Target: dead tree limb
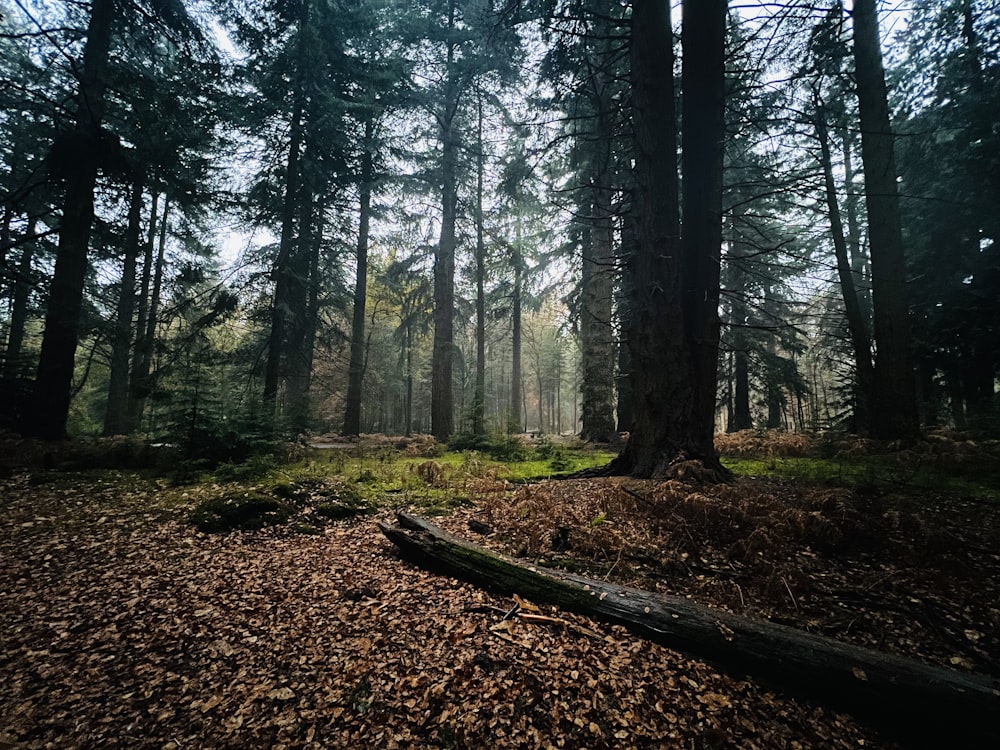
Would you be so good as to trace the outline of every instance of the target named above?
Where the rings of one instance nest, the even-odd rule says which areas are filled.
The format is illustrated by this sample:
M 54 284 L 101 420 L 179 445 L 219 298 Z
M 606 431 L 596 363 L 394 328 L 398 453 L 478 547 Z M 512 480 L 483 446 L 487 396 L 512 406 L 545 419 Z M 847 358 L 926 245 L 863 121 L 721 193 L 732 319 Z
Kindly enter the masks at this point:
M 647 639 L 711 662 L 735 676 L 750 675 L 791 694 L 817 700 L 847 710 L 915 744 L 939 747 L 1000 747 L 1000 681 L 993 678 L 960 673 L 911 659 L 850 645 L 830 638 L 781 625 L 750 619 L 683 599 L 612 584 L 530 564 L 491 551 L 458 538 L 416 516 L 399 513 L 397 525 L 380 524 L 381 529 L 407 559 L 434 570 L 508 595 L 515 594 L 626 627 Z

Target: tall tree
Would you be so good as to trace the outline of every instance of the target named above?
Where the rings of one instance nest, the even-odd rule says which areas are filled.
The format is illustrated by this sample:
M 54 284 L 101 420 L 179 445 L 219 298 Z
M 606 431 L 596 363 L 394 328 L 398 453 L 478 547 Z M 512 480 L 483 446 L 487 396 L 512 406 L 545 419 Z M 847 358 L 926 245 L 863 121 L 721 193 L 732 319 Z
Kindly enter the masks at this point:
M 631 41 L 633 124 L 636 140 L 634 210 L 636 221 L 636 246 L 633 261 L 634 286 L 630 334 L 634 414 L 629 441 L 610 470 L 644 477 L 665 475 L 678 461 L 699 460 L 716 476 L 725 474 L 713 449 L 719 326 L 718 311 L 721 235 L 722 152 L 724 137 L 724 56 L 726 5 L 724 0 L 690 0 L 685 3 L 682 36 L 684 230 L 681 238 L 676 171 L 676 126 L 673 108 L 673 42 L 667 4 L 652 0 L 636 0 L 633 7 Z
M 93 0 L 77 94 L 75 124 L 72 133 L 57 143 L 57 151 L 72 150 L 75 154 L 74 161 L 62 165 L 66 172 L 66 189 L 60 226 L 57 259 L 50 288 L 44 335 L 36 379 L 32 417 L 24 426 L 26 433 L 49 439 L 65 437 L 69 409 L 85 277 L 87 271 L 90 234 L 94 213 L 94 192 L 102 154 L 106 156 L 112 141 L 102 128 L 108 62 L 116 10 L 114 0 Z
M 903 250 L 902 230 L 894 152 L 894 137 L 890 122 L 875 0 L 856 0 L 853 9 L 855 68 L 862 142 L 862 156 L 865 179 L 865 198 L 868 214 L 876 356 L 874 367 L 874 399 L 872 415 L 872 435 L 884 439 L 913 438 L 920 435 L 906 281 L 906 260 Z

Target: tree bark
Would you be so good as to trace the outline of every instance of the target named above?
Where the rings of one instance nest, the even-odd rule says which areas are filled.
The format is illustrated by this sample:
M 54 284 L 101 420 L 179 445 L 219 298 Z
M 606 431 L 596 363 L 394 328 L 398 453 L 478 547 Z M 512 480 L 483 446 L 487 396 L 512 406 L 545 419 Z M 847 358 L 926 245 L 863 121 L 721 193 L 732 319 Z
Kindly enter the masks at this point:
M 732 211 L 732 240 L 730 256 L 726 259 L 730 291 L 730 313 L 731 337 L 733 344 L 732 385 L 733 396 L 731 420 L 727 420 L 727 432 L 734 432 L 753 428 L 750 400 L 749 365 L 749 341 L 746 328 L 749 323 L 749 307 L 747 301 L 749 295 L 746 260 L 743 250 L 745 245 L 742 233 L 746 202 L 741 195 L 735 194 Z
M 24 433 L 51 440 L 65 437 L 70 403 L 85 279 L 87 271 L 89 243 L 94 213 L 94 194 L 101 155 L 109 146 L 102 129 L 105 101 L 106 77 L 115 13 L 115 0 L 93 0 L 77 97 L 76 119 L 71 145 L 76 149 L 78 158 L 70 165 L 59 231 L 59 241 L 54 272 L 49 292 L 45 325 L 34 391 L 34 409 L 28 411 L 31 420 L 24 424 Z
M 512 360 L 509 417 L 506 432 L 512 431 L 521 432 L 523 428 L 522 408 L 523 404 L 522 375 L 522 310 L 523 258 L 521 247 L 520 225 L 518 225 L 514 244 L 512 250 L 512 261 L 514 276 L 512 307 Z
M 581 393 L 581 440 L 608 442 L 615 433 L 614 406 L 614 341 L 612 327 L 612 310 L 614 259 L 612 210 L 612 146 L 613 128 L 610 89 L 612 81 L 606 70 L 610 50 L 604 50 L 598 54 L 590 80 L 591 89 L 590 96 L 591 104 L 596 111 L 596 131 L 590 135 L 592 142 L 589 146 L 591 163 L 587 224 L 589 231 L 585 232 L 582 253 L 580 327 L 582 384 Z
M 721 250 L 721 173 L 723 78 L 722 64 L 725 4 L 719 0 L 694 5 L 684 30 L 685 109 L 684 126 L 686 134 L 685 168 L 685 236 L 683 253 L 680 235 L 676 161 L 677 145 L 674 103 L 672 34 L 666 4 L 653 0 L 636 0 L 633 6 L 630 43 L 635 154 L 633 207 L 636 231 L 636 251 L 633 257 L 632 323 L 628 335 L 631 354 L 634 415 L 632 432 L 623 452 L 606 471 L 642 477 L 667 477 L 676 465 L 692 460 L 702 461 L 718 479 L 727 476 L 714 451 L 714 420 L 718 346 L 719 257 Z M 688 88 L 707 87 L 701 93 Z
M 933 741 L 935 746 L 988 747 L 1000 742 L 1000 725 L 994 720 L 1000 710 L 1000 680 L 958 673 L 913 660 L 842 643 L 834 639 L 777 624 L 745 618 L 720 609 L 702 606 L 685 599 L 616 585 L 519 561 L 457 538 L 425 520 L 399 512 L 396 525 L 378 524 L 385 536 L 397 546 L 404 557 L 430 569 L 508 595 L 514 593 L 536 602 L 545 602 L 610 623 L 622 625 L 646 639 L 712 662 L 741 678 L 748 673 L 796 695 L 827 701 L 923 742 Z
M 826 198 L 840 286 L 854 356 L 855 372 L 855 401 L 854 412 L 856 433 L 868 435 L 870 430 L 875 377 L 871 353 L 871 341 L 866 320 L 857 290 L 837 197 L 828 132 L 823 107 L 818 105 L 813 119 L 820 146 Z
M 285 411 L 289 430 L 296 435 L 308 429 L 311 410 L 309 391 L 312 357 L 309 331 L 312 323 L 310 319 L 309 288 L 312 281 L 310 277 L 315 194 L 315 167 L 307 151 L 303 156 L 299 204 L 298 233 L 289 262 L 286 332 L 285 371 L 286 388 Z
M 432 366 L 432 390 L 431 431 L 435 438 L 444 441 L 452 434 L 454 426 L 453 404 L 454 314 L 454 285 L 456 238 L 457 188 L 456 164 L 458 145 L 453 123 L 450 119 L 442 134 L 443 155 L 442 174 L 442 225 L 434 263 L 434 320 Z
M 446 60 L 446 88 L 442 111 L 438 115 L 442 151 L 441 162 L 441 184 L 442 218 L 439 242 L 436 248 L 434 264 L 434 301 L 431 398 L 431 432 L 438 441 L 446 441 L 454 430 L 453 372 L 454 346 L 454 287 L 456 240 L 457 196 L 457 163 L 460 144 L 456 121 L 461 91 L 456 65 L 456 42 L 448 39 Z M 454 0 L 450 0 L 448 10 L 448 29 L 453 29 L 456 22 L 456 10 Z
M 273 421 L 277 418 L 277 397 L 281 381 L 283 353 L 285 343 L 292 269 L 291 264 L 296 242 L 295 229 L 296 208 L 299 204 L 301 175 L 300 163 L 302 146 L 304 138 L 305 74 L 307 63 L 307 33 L 309 26 L 309 2 L 302 2 L 299 10 L 297 59 L 289 137 L 289 146 L 286 164 L 278 255 L 272 272 L 275 286 L 274 290 L 262 396 L 267 412 L 267 417 Z
M 273 420 L 277 415 L 276 401 L 281 377 L 281 367 L 288 308 L 288 298 L 291 270 L 289 266 L 295 242 L 295 210 L 299 196 L 299 164 L 302 139 L 302 99 L 296 102 L 291 121 L 291 137 L 286 168 L 282 225 L 277 256 L 273 270 L 273 276 L 275 285 L 271 313 L 271 321 L 268 342 L 268 354 L 265 366 L 262 400 L 268 405 L 269 417 Z
M 349 371 L 344 420 L 342 435 L 359 435 L 361 430 L 361 407 L 365 362 L 365 327 L 367 296 L 368 264 L 368 252 L 373 172 L 372 148 L 373 122 L 369 118 L 365 123 L 365 137 L 361 168 L 358 240 L 356 246 L 356 274 L 353 303 Z
M 874 316 L 874 337 L 877 351 L 874 365 L 875 393 L 872 416 L 872 435 L 881 439 L 919 438 L 916 384 L 906 292 L 906 265 L 902 241 L 901 219 L 894 154 L 894 137 L 890 124 L 879 36 L 879 27 L 875 0 L 855 0 L 853 11 L 855 68 L 862 141 L 862 156 L 868 213 Z
M 688 430 L 702 460 L 715 464 L 714 438 L 720 329 L 719 311 L 722 229 L 723 162 L 725 133 L 725 44 L 727 0 L 697 0 L 683 4 L 682 127 L 682 299 L 686 346 L 690 353 L 694 412 Z
M 109 382 L 103 429 L 104 436 L 124 434 L 128 432 L 128 404 L 130 352 L 136 292 L 135 287 L 137 262 L 141 239 L 141 215 L 144 188 L 142 179 L 136 179 L 132 187 L 125 240 L 121 282 L 113 335 Z
M 151 373 L 159 311 L 159 304 L 164 268 L 165 251 L 170 203 L 165 197 L 160 226 L 159 242 L 156 256 L 152 264 L 152 288 L 149 292 L 148 302 L 144 298 L 142 305 L 146 308 L 145 325 L 137 325 L 137 335 L 136 358 L 132 366 L 128 415 L 129 433 L 133 432 L 139 428 L 146 399 L 152 391 Z M 155 232 L 155 209 L 151 216 L 150 239 L 150 250 Z M 148 279 L 144 270 L 143 287 Z M 140 322 L 144 319 L 140 315 Z
M 475 266 L 476 294 L 476 348 L 475 381 L 472 411 L 472 433 L 476 435 L 484 435 L 486 431 L 485 420 L 485 325 L 486 321 L 485 298 L 485 249 L 483 204 L 484 182 L 484 161 L 483 120 L 482 97 L 480 92 L 477 101 L 477 178 L 475 222 L 476 229 Z
M 12 300 L 10 316 L 10 323 L 2 373 L 2 379 L 6 381 L 19 380 L 28 369 L 22 361 L 22 350 L 27 319 L 28 301 L 31 288 L 31 270 L 37 242 L 29 239 L 36 233 L 36 219 L 31 218 L 25 231 L 25 241 L 21 243 L 21 250 L 16 273 L 13 282 Z

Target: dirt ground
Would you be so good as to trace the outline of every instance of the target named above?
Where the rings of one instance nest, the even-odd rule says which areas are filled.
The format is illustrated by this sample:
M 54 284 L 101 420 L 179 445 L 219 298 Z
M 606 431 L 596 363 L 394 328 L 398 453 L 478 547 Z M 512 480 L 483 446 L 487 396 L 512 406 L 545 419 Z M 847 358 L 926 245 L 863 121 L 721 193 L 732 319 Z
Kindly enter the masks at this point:
M 371 517 L 329 524 L 318 534 L 297 534 L 291 526 L 213 536 L 196 531 L 188 521 L 195 491 L 122 472 L 98 475 L 22 473 L 0 481 L 0 748 L 340 748 L 682 748 L 686 749 L 893 748 L 900 746 L 847 715 L 793 700 L 612 627 L 544 607 L 552 621 L 501 620 L 514 602 L 401 562 Z M 483 492 L 477 504 L 438 521 L 466 537 L 532 559 L 567 564 L 619 583 L 646 586 L 955 668 L 998 674 L 1000 625 L 997 526 L 990 509 L 972 500 L 859 495 L 845 490 L 814 490 L 748 480 L 718 489 L 601 479 Z M 468 530 L 471 518 L 493 526 L 486 538 Z

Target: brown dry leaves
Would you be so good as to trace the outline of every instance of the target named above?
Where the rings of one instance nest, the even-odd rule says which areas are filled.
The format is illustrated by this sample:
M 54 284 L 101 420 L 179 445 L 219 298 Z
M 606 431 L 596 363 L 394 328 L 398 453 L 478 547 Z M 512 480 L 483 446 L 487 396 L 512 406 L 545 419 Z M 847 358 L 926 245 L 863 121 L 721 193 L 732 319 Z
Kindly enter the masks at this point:
M 125 475 L 105 481 L 70 476 L 34 487 L 25 477 L 3 482 L 0 528 L 0 678 L 0 747 L 208 748 L 212 747 L 697 748 L 848 748 L 890 746 L 842 715 L 785 699 L 612 628 L 547 608 L 535 611 L 522 601 L 527 617 L 501 620 L 514 602 L 401 563 L 371 521 L 330 526 L 322 536 L 301 536 L 275 529 L 216 537 L 197 534 L 184 522 L 187 507 L 181 494 Z
M 583 572 L 589 576 L 682 596 L 751 616 L 769 619 L 874 648 L 937 663 L 955 669 L 1000 674 L 1000 518 L 989 504 L 921 492 L 877 494 L 744 478 L 728 485 L 694 487 L 674 481 L 659 483 L 617 479 L 541 483 L 457 514 L 445 523 L 454 533 L 470 535 L 463 527 L 471 516 L 497 530 L 485 543 L 507 553 Z

